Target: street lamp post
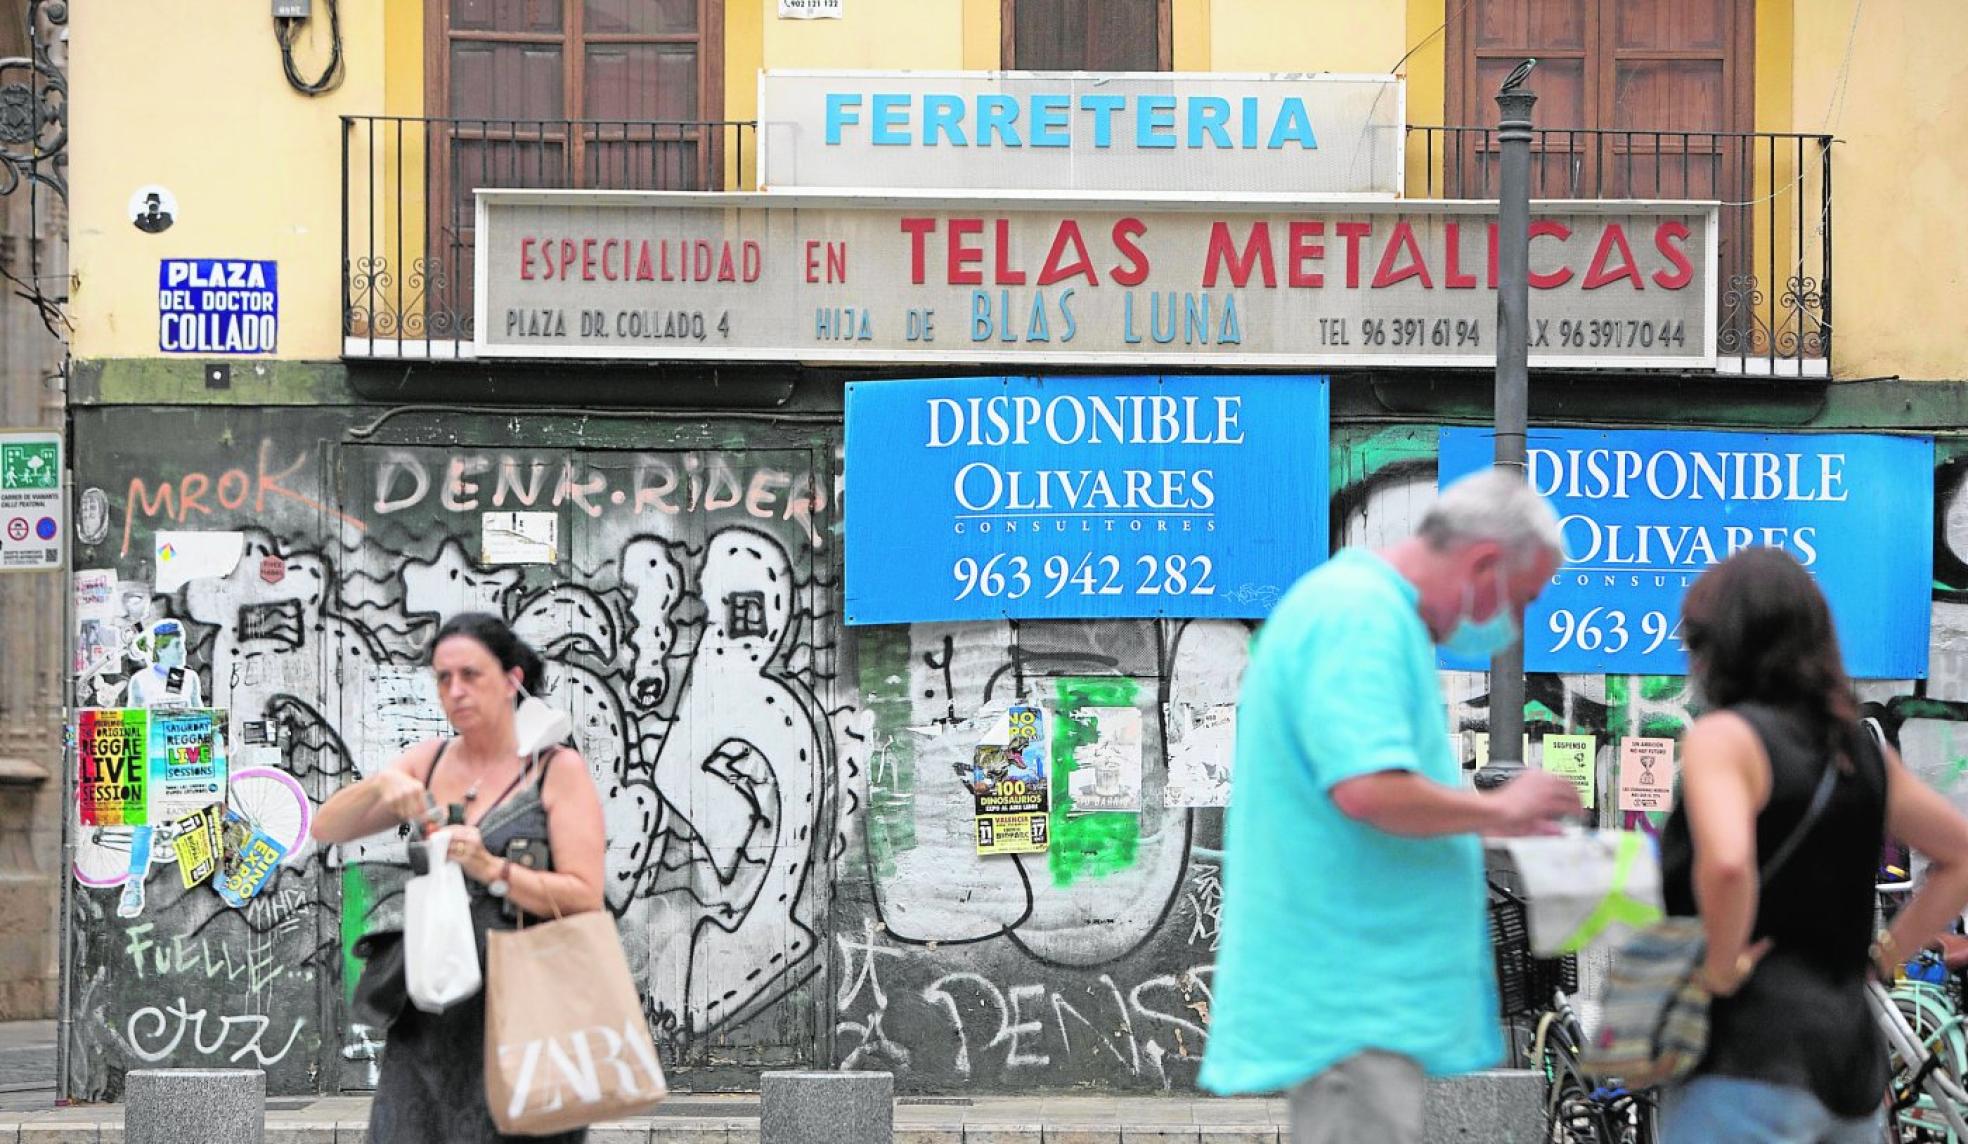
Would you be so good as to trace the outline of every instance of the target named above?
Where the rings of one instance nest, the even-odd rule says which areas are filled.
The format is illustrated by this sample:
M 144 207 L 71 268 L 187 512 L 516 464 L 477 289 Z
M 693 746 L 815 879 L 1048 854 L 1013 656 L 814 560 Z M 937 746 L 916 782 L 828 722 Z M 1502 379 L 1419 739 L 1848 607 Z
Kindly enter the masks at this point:
M 1498 325 L 1494 407 L 1495 425 L 1495 464 L 1525 474 L 1528 391 L 1528 249 L 1531 118 L 1536 96 L 1521 86 L 1536 62 L 1528 59 L 1510 74 L 1497 94 L 1501 158 L 1498 246 Z M 1525 688 L 1522 640 L 1492 659 L 1488 712 L 1490 760 L 1482 776 L 1485 786 L 1500 785 L 1522 771 Z

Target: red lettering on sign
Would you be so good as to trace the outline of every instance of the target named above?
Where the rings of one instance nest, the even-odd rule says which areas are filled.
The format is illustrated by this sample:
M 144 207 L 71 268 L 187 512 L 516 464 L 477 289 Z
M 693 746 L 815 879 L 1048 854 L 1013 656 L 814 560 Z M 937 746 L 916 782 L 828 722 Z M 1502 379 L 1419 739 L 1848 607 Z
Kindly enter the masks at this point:
M 1228 269 L 1232 285 L 1242 288 L 1249 281 L 1253 268 L 1260 266 L 1265 287 L 1276 287 L 1276 277 L 1267 222 L 1254 222 L 1242 251 L 1238 253 L 1229 232 L 1229 224 L 1218 221 L 1213 223 L 1205 255 L 1205 266 L 1202 283 L 1206 288 L 1215 286 L 1220 265 Z
M 1011 245 L 1010 228 L 1010 219 L 1000 218 L 995 221 L 995 259 L 994 282 L 999 285 L 1019 285 L 1025 283 L 1027 276 L 1023 270 L 1011 267 L 1008 262 Z
M 1476 285 L 1475 275 L 1462 273 L 1460 269 L 1460 255 L 1461 251 L 1460 226 L 1457 222 L 1447 222 L 1444 226 L 1446 245 L 1446 257 L 1444 279 L 1445 287 L 1451 289 L 1473 289 Z
M 1622 227 L 1616 222 L 1606 224 L 1583 283 L 1583 290 L 1593 290 L 1624 279 L 1629 279 L 1636 290 L 1644 289 L 1644 283 Z M 1608 268 L 1608 257 L 1616 250 L 1623 262 L 1617 269 Z
M 1433 284 L 1425 266 L 1410 223 L 1403 220 L 1396 222 L 1393 233 L 1384 250 L 1371 286 L 1376 289 L 1393 285 L 1410 278 L 1419 278 L 1423 289 L 1433 289 Z M 1407 265 L 1396 267 L 1393 261 L 1404 249 L 1408 256 Z
M 1093 267 L 1077 220 L 1065 219 L 1059 224 L 1037 283 L 1040 286 L 1047 286 L 1074 276 L 1083 276 L 1091 287 L 1099 285 L 1099 278 Z M 1074 249 L 1075 261 L 1062 265 L 1059 258 L 1069 245 Z
M 1323 286 L 1323 273 L 1305 269 L 1306 263 L 1324 258 L 1325 249 L 1322 241 L 1325 231 L 1323 220 L 1292 220 L 1288 225 L 1288 246 L 1287 285 L 1296 288 L 1317 288 Z
M 1670 220 L 1662 223 L 1656 228 L 1655 241 L 1656 249 L 1675 267 L 1674 272 L 1656 271 L 1652 278 L 1657 287 L 1670 290 L 1678 290 L 1687 286 L 1693 279 L 1693 267 L 1683 245 L 1690 236 L 1690 230 L 1683 222 Z
M 981 247 L 963 245 L 963 236 L 982 234 L 983 222 L 982 218 L 953 218 L 948 220 L 947 265 L 947 280 L 950 284 L 979 285 L 983 282 L 981 269 L 969 269 L 981 265 L 983 252 Z
M 531 271 L 531 249 L 535 239 L 531 237 L 523 237 L 521 243 L 521 255 L 520 276 L 521 280 L 530 280 L 534 277 Z
M 1540 237 L 1555 237 L 1561 240 L 1569 239 L 1572 233 L 1569 227 L 1557 220 L 1539 219 L 1531 222 L 1529 228 L 1529 241 L 1533 243 Z M 1553 289 L 1563 285 L 1575 275 L 1570 267 L 1562 267 L 1558 270 L 1545 273 L 1531 271 L 1528 276 L 1530 287 L 1538 289 Z
M 1135 240 L 1146 233 L 1147 227 L 1143 221 L 1134 217 L 1124 217 L 1115 222 L 1111 235 L 1115 248 L 1126 261 L 1126 267 L 1117 264 L 1110 272 L 1111 279 L 1118 285 L 1129 287 L 1140 285 L 1147 278 L 1150 268 L 1149 260 Z
M 1371 224 L 1362 222 L 1340 222 L 1335 224 L 1334 231 L 1346 239 L 1346 284 L 1348 288 L 1357 288 L 1360 284 L 1360 248 L 1362 239 L 1370 235 L 1372 230 Z

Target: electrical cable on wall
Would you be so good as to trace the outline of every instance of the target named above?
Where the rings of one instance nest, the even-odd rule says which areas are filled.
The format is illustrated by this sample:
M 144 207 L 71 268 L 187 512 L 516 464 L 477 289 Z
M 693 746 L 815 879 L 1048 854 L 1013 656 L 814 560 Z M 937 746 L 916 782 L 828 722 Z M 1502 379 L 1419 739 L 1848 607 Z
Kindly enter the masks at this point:
M 331 46 L 330 59 L 319 77 L 312 81 L 303 80 L 296 69 L 292 49 L 300 27 L 306 20 L 292 17 L 275 17 L 276 38 L 280 46 L 283 68 L 288 82 L 296 91 L 313 98 L 338 87 L 343 77 L 342 56 L 342 40 L 339 25 L 339 0 L 324 0 L 329 19 Z

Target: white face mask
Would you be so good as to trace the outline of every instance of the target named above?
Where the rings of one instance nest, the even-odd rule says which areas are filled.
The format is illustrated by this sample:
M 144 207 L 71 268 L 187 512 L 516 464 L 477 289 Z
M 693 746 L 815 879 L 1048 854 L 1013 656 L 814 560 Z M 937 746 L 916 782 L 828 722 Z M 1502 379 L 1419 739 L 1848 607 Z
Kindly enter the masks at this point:
M 571 717 L 566 711 L 548 705 L 542 700 L 522 690 L 523 699 L 514 712 L 514 728 L 517 752 L 522 755 L 529 755 L 565 741 L 571 736 L 573 725 Z

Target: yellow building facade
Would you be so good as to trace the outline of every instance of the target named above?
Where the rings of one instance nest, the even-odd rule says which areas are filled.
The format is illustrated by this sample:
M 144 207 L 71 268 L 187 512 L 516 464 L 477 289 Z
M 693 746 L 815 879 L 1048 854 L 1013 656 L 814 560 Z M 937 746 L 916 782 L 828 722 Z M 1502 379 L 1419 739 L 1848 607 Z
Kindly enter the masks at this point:
M 888 1068 L 904 1092 L 1191 1090 L 1208 1044 L 1237 695 L 1252 633 L 1282 585 L 1225 580 L 1239 607 L 899 615 L 868 624 L 852 612 L 862 523 L 929 520 L 936 479 L 905 467 L 877 488 L 851 483 L 870 440 L 910 457 L 903 431 L 854 427 L 864 395 L 965 384 L 1248 387 L 1281 403 L 1262 426 L 1293 464 L 1264 488 L 1262 526 L 1224 537 L 1220 559 L 1309 537 L 1308 558 L 1411 531 L 1455 445 L 1489 425 L 1493 374 L 1482 352 L 1374 357 L 1311 352 L 1345 246 L 1331 231 L 1328 295 L 1294 294 L 1317 222 L 1381 228 L 1350 289 L 1387 298 L 1433 271 L 1474 332 L 1493 329 L 1480 258 L 1417 270 L 1387 233 L 1480 245 L 1497 190 L 1495 86 L 1532 54 L 1538 218 L 1577 224 L 1571 300 L 1610 284 L 1651 301 L 1698 281 L 1712 352 L 1665 363 L 1582 353 L 1532 369 L 1532 432 L 1632 436 L 1631 466 L 1687 435 L 1743 458 L 1837 447 L 1913 460 L 1846 485 L 1889 541 L 1838 566 L 1903 607 L 1849 624 L 1848 650 L 1888 653 L 1861 692 L 1923 774 L 1947 777 L 1968 711 L 1968 354 L 1957 335 L 1968 237 L 1952 203 L 1963 176 L 1964 14 L 1953 0 L 1539 0 L 1113 0 L 1113 27 L 1073 25 L 1070 0 L 842 0 L 819 19 L 772 0 L 319 0 L 291 32 L 292 72 L 327 89 L 299 91 L 265 12 L 194 0 L 70 5 L 71 568 L 94 593 L 75 626 L 69 710 L 140 707 L 160 692 L 216 713 L 229 774 L 280 864 L 238 902 L 191 878 L 178 824 L 83 823 L 83 763 L 71 750 L 64 1093 L 114 1099 L 132 1067 L 257 1065 L 275 1094 L 373 1089 L 388 1029 L 354 1003 L 369 936 L 397 928 L 408 859 L 399 838 L 318 848 L 305 827 L 322 800 L 446 727 L 423 666 L 438 623 L 468 610 L 495 613 L 546 655 L 550 701 L 569 710 L 607 815 L 607 901 L 676 1088 L 747 1089 L 767 1067 Z M 984 72 L 1171 71 L 1193 77 L 1365 76 L 1383 100 L 1321 138 L 1385 126 L 1400 177 L 1366 195 L 1255 191 L 1193 157 L 1138 169 L 1205 188 L 1159 198 L 1156 185 L 1077 197 L 1006 174 L 948 196 L 874 184 L 817 203 L 761 181 L 761 72 Z M 746 241 L 770 246 L 787 202 L 857 236 L 932 241 L 853 280 L 926 318 L 910 288 L 944 286 L 942 356 L 862 352 L 860 293 L 819 306 L 763 292 L 737 314 L 799 332 L 734 355 L 486 353 L 494 294 L 540 286 L 485 190 L 558 225 L 604 208 L 692 215 L 693 283 L 718 277 L 712 234 L 747 275 Z M 1534 753 L 1561 735 L 1582 754 L 1599 824 L 1654 830 L 1660 817 L 1619 805 L 1621 740 L 1676 737 L 1697 708 L 1676 659 L 1614 662 L 1609 643 L 1667 642 L 1681 585 L 1744 538 L 1709 520 L 1701 543 L 1635 572 L 1667 601 L 1613 623 L 1617 538 L 1579 615 L 1534 617 L 1533 634 L 1580 644 L 1532 671 L 1525 714 Z M 1111 288 L 1149 221 L 1186 236 L 1214 294 L 1135 271 L 1118 348 L 1084 353 L 976 331 L 984 274 L 1018 285 L 1090 238 Z M 980 854 L 978 784 L 1011 708 L 1049 721 L 1052 773 L 1033 851 Z M 1443 674 L 1454 745 L 1472 770 L 1489 720 L 1484 673 Z M 962 579 L 927 534 L 874 555 L 906 587 Z M 812 236 L 791 291 L 847 280 L 846 244 Z M 1248 360 L 1225 299 L 1262 310 L 1287 354 Z M 1037 216 L 1051 245 L 1008 252 L 1003 234 Z M 1714 211 L 1715 253 L 1675 246 Z M 654 305 L 636 321 L 690 325 L 689 305 Z M 1152 357 L 1183 322 L 1207 344 Z M 191 303 L 202 280 L 244 315 Z M 636 198 L 637 191 L 727 192 L 745 198 Z M 1629 248 L 1614 219 L 1655 227 Z M 970 589 L 1001 589 L 973 557 Z M 1588 504 L 1567 515 L 1602 542 Z

